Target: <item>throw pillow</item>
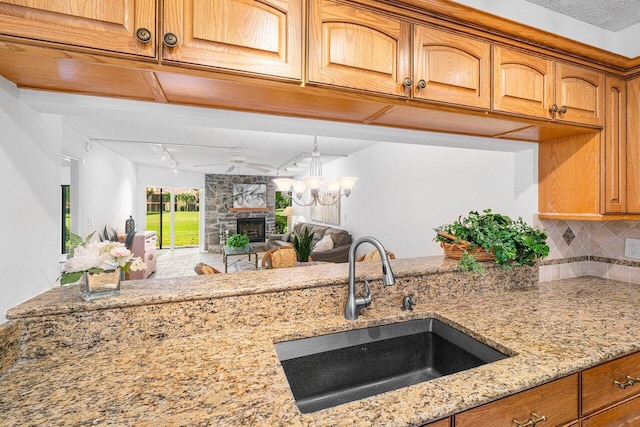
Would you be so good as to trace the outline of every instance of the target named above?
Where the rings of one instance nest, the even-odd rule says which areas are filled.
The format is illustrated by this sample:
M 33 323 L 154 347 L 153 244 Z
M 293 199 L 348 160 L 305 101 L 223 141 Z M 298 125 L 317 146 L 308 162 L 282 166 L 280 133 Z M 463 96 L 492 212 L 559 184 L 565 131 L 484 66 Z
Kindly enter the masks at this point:
M 326 231 L 326 235 L 330 235 L 334 242 L 334 247 L 340 247 L 351 243 L 351 235 L 344 230 L 338 229 L 331 229 L 331 228 Z
M 282 237 L 281 240 L 285 242 L 286 242 L 290 241 L 290 237 L 292 233 L 290 232 L 285 232 Z
M 330 235 L 327 235 L 317 242 L 313 248 L 312 252 L 321 251 L 325 251 L 330 250 L 334 248 L 334 244 L 333 240 Z

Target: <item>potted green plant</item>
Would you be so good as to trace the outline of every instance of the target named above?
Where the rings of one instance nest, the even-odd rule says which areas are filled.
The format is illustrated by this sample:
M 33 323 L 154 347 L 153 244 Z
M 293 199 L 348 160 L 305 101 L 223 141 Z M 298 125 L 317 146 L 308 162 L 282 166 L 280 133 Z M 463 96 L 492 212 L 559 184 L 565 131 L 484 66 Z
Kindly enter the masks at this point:
M 242 248 L 246 247 L 249 243 L 249 239 L 247 235 L 243 234 L 235 234 L 226 239 L 226 244 L 227 246 L 235 248 Z
M 494 213 L 489 209 L 485 209 L 482 214 L 475 211 L 470 211 L 467 217 L 461 217 L 452 223 L 441 226 L 435 229 L 437 234 L 434 240 L 440 242 L 448 257 L 459 259 L 458 265 L 461 270 L 484 273 L 484 268 L 477 261 L 493 259 L 500 268 L 510 269 L 515 266 L 530 266 L 535 265 L 536 261 L 547 256 L 549 252 L 549 246 L 545 243 L 548 236 L 546 230 L 530 226 L 520 218 L 514 220 L 505 215 Z
M 310 254 L 312 250 L 313 234 L 314 233 L 310 233 L 308 228 L 305 228 L 304 233 L 301 234 L 294 232 L 294 240 L 293 245 L 296 252 L 297 256 L 299 262 L 309 262 L 310 258 Z

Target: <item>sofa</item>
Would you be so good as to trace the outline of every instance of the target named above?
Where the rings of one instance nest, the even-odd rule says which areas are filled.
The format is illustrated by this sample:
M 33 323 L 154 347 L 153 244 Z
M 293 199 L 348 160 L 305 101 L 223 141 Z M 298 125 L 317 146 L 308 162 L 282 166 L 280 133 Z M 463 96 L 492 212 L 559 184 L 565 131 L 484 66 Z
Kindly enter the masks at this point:
M 294 237 L 294 233 L 303 234 L 307 228 L 313 234 L 312 251 L 310 255 L 313 261 L 340 263 L 347 263 L 349 251 L 352 241 L 352 237 L 347 231 L 323 225 L 298 222 L 293 226 L 293 232 L 289 232 L 282 234 L 273 234 L 269 236 L 268 243 L 268 249 L 280 246 L 289 245 L 293 245 Z

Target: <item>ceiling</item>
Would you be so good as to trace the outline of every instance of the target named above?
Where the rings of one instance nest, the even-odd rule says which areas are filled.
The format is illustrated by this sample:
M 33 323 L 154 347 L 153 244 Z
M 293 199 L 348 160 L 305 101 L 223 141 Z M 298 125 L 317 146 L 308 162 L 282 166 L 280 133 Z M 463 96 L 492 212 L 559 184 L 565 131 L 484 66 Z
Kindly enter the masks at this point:
M 23 97 L 37 109 L 44 112 L 62 114 L 66 123 L 91 140 L 93 144 L 100 144 L 128 158 L 138 164 L 172 169 L 168 160 L 162 160 L 162 145 L 177 163 L 177 170 L 204 173 L 228 173 L 231 165 L 228 161 L 235 156 L 245 157 L 248 163 L 260 164 L 259 171 L 241 164 L 230 173 L 294 176 L 308 169 L 314 136 L 318 136 L 318 142 L 323 164 L 352 154 L 378 142 L 398 142 L 515 151 L 522 148 L 517 143 L 473 138 L 445 135 L 426 137 L 426 133 L 367 126 L 342 124 L 309 120 L 281 118 L 260 115 L 131 101 L 58 94 L 32 93 Z M 616 31 L 640 22 L 640 7 L 637 0 L 525 0 L 553 12 L 554 20 L 563 21 L 570 17 L 610 31 Z M 484 3 L 484 0 L 456 0 L 472 7 L 496 14 L 514 12 L 510 8 L 521 9 L 514 0 Z M 535 19 L 530 13 L 520 13 L 522 23 L 534 25 Z
M 535 4 L 578 20 L 606 30 L 616 32 L 627 28 L 640 22 L 640 2 L 637 0 L 525 0 L 531 3 Z

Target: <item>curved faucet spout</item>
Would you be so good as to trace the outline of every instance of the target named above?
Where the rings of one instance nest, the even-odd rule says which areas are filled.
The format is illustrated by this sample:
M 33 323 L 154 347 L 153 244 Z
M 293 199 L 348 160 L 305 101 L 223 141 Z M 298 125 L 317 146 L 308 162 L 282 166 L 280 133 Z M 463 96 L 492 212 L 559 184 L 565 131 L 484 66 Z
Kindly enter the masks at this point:
M 366 242 L 371 243 L 379 252 L 382 265 L 383 285 L 387 286 L 395 284 L 395 276 L 390 265 L 386 250 L 378 240 L 369 236 L 364 236 L 355 240 L 352 244 L 349 251 L 349 280 L 348 295 L 345 307 L 345 318 L 349 320 L 357 320 L 361 309 L 369 306 L 372 300 L 370 290 L 369 283 L 365 280 L 365 288 L 366 294 L 363 296 L 356 296 L 355 289 L 355 254 L 359 245 Z

